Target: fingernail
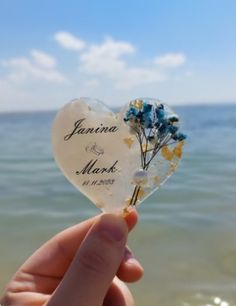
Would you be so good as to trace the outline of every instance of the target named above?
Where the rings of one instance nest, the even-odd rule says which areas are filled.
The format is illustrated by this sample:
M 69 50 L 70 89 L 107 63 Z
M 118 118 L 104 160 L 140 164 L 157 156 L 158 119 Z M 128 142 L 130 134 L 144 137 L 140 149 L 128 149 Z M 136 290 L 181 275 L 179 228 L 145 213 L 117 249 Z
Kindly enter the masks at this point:
M 126 235 L 127 235 L 128 229 L 125 221 L 120 216 L 109 214 L 104 214 L 103 216 L 102 214 L 100 221 L 98 225 L 98 230 L 111 240 L 119 242 L 119 241 L 123 240 Z
M 126 207 L 123 211 L 122 216 L 125 218 L 127 218 L 129 215 L 134 209 L 133 207 L 129 206 L 130 207 Z

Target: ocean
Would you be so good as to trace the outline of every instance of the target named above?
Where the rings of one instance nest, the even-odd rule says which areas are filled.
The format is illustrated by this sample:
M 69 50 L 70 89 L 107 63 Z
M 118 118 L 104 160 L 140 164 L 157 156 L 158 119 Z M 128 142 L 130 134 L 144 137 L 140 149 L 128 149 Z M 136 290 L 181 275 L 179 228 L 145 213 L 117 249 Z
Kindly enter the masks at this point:
M 206 306 L 212 305 L 231 306 L 236 305 L 236 140 L 236 105 L 203 106 L 205 105 L 175 107 L 183 122 L 182 130 L 188 134 L 183 159 L 178 170 L 161 188 L 138 207 L 140 217 L 138 225 L 130 235 L 129 244 L 144 267 L 145 273 L 141 281 L 129 286 L 135 297 L 137 306 Z M 0 113 L 0 292 L 3 292 L 4 286 L 19 266 L 38 247 L 56 233 L 74 224 L 99 213 L 98 209 L 66 180 L 54 161 L 51 145 L 51 127 L 55 112 L 30 112 L 26 113 Z

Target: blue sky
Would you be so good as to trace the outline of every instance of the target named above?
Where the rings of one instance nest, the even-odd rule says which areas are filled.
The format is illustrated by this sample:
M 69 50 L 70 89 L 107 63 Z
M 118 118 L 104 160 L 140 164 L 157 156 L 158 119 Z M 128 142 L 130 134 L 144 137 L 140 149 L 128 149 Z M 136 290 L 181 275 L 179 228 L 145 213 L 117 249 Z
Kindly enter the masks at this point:
M 135 1 L 131 0 L 109 1 L 75 1 L 43 0 L 39 1 L 25 0 L 18 1 L 2 0 L 0 5 L 0 110 L 56 109 L 75 97 L 86 96 L 99 98 L 109 105 L 121 105 L 136 97 L 150 97 L 159 98 L 171 104 L 216 103 L 236 103 L 236 0 L 159 0 Z

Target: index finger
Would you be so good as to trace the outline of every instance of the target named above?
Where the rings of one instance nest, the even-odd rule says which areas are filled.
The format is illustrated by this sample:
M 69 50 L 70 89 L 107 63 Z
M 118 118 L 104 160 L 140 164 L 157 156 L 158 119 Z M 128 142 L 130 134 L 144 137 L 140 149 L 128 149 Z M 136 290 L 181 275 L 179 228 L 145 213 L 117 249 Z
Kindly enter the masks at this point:
M 75 254 L 83 240 L 85 236 L 91 227 L 101 215 L 97 216 L 89 219 L 77 225 L 71 227 L 61 232 L 55 236 L 47 242 L 34 253 L 23 265 L 20 269 L 28 273 L 36 275 L 47 276 L 52 276 L 58 278 L 62 277 L 68 268 Z M 133 209 L 125 217 L 129 231 L 134 227 L 137 222 L 137 212 Z

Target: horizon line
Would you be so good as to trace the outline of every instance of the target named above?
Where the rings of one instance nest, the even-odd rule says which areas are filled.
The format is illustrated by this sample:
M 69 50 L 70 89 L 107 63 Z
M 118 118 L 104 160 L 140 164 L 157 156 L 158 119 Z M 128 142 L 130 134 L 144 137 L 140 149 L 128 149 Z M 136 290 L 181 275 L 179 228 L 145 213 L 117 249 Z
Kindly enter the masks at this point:
M 229 106 L 236 105 L 236 101 L 230 101 L 224 102 L 220 101 L 216 101 L 214 102 L 194 102 L 190 103 L 184 102 L 177 104 L 172 105 L 171 103 L 166 103 L 169 105 L 174 108 L 177 107 L 199 107 L 203 106 L 207 107 L 212 106 L 212 107 L 217 106 Z M 12 110 L 14 109 L 4 110 L 5 109 L 1 110 L 0 108 L 0 114 L 20 113 L 24 113 L 49 112 L 55 112 L 59 110 L 63 105 L 62 106 L 58 108 L 40 109 L 18 109 Z M 109 107 L 116 110 L 123 107 L 124 105 L 111 106 L 107 105 Z

